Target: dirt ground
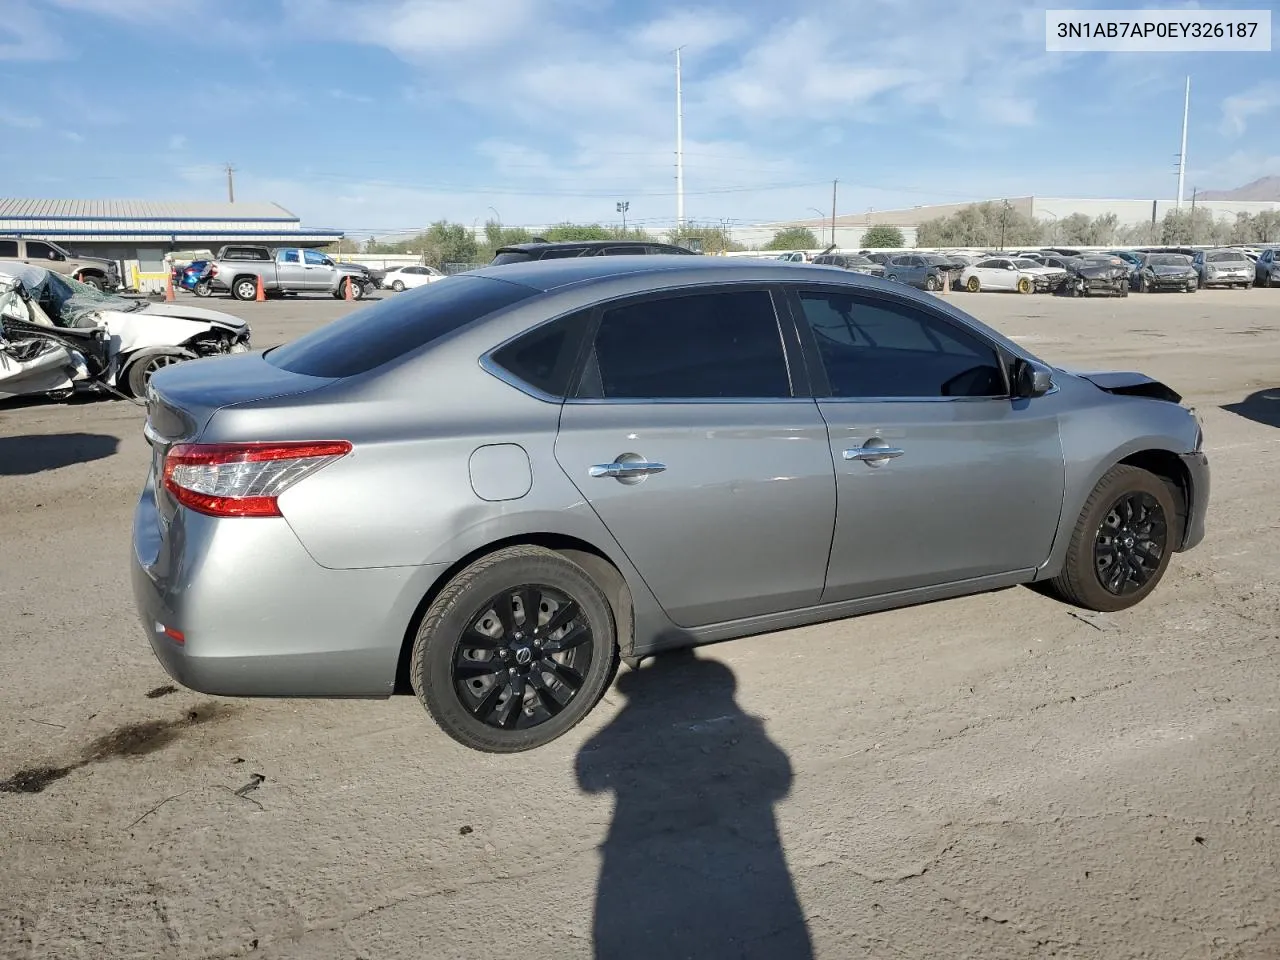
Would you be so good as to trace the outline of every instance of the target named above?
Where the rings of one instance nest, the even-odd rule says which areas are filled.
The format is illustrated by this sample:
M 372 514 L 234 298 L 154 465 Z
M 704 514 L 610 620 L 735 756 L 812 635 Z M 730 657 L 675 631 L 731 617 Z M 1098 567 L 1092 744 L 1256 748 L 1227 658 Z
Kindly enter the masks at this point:
M 393 958 L 599 957 L 1204 958 L 1255 960 L 1280 956 L 1280 589 L 1280 398 L 1280 290 L 1251 290 L 1081 301 L 999 294 L 955 295 L 956 301 L 1051 361 L 1074 367 L 1139 369 L 1165 379 L 1202 412 L 1214 483 L 1205 544 L 1177 558 L 1154 597 L 1128 613 L 1090 617 L 1022 588 L 725 643 L 626 672 L 583 725 L 544 749 L 505 758 L 471 753 L 439 734 L 412 696 L 383 701 L 216 700 L 170 686 L 137 622 L 128 585 L 130 516 L 147 468 L 142 409 L 120 401 L 0 406 L 0 791 L 0 958 L 386 960 Z M 282 341 L 349 309 L 342 302 L 213 303 L 249 318 L 259 347 Z M 684 954 L 669 944 L 672 927 L 685 929 Z

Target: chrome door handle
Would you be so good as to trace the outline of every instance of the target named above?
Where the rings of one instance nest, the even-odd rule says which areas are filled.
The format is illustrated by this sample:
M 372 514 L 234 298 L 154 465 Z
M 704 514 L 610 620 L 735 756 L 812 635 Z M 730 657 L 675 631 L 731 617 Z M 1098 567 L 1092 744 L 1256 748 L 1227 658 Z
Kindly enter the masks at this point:
M 860 447 L 843 450 L 843 459 L 848 460 L 875 461 L 897 458 L 905 454 L 905 449 L 883 446 L 884 447 Z
M 622 478 L 641 477 L 667 470 L 665 463 L 641 461 L 626 461 L 594 465 L 589 468 L 590 477 L 605 477 Z

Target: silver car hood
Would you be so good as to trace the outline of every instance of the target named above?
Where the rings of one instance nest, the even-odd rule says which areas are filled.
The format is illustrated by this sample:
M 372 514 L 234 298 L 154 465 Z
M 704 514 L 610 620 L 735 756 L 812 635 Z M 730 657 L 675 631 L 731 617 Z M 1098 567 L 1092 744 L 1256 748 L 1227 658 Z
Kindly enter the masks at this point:
M 1160 381 L 1141 373 L 1129 371 L 1080 371 L 1067 368 L 1058 368 L 1063 372 L 1078 378 L 1086 380 L 1105 392 L 1121 395 L 1141 396 L 1180 404 L 1182 396 Z
M 153 302 L 147 304 L 141 310 L 135 311 L 132 315 L 142 315 L 161 316 L 196 321 L 218 325 L 236 331 L 242 330 L 246 325 L 246 321 L 238 317 L 219 311 L 173 302 Z

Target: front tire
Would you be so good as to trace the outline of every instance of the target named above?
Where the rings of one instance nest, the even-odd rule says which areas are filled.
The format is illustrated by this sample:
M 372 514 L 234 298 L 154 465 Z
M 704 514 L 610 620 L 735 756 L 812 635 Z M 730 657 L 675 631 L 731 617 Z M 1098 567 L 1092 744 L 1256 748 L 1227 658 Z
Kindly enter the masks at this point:
M 105 290 L 105 283 L 103 278 L 97 275 L 83 275 L 77 278 L 81 282 L 101 292 Z
M 1062 600 L 1093 611 L 1112 612 L 1133 607 L 1153 591 L 1165 573 L 1176 542 L 1177 530 L 1176 509 L 1170 490 L 1161 479 L 1135 466 L 1116 465 L 1102 477 L 1086 502 L 1072 534 L 1063 571 L 1047 585 Z
M 462 571 L 441 591 L 424 615 L 413 644 L 410 677 L 415 693 L 437 724 L 452 738 L 475 751 L 510 753 L 536 748 L 558 738 L 582 720 L 604 693 L 616 670 L 618 652 L 613 614 L 603 592 L 582 567 L 555 551 L 533 546 L 513 546 L 481 558 Z
M 1023 277 L 1018 280 L 1016 287 L 1017 292 L 1023 295 L 1027 295 L 1032 293 L 1034 289 L 1034 282 L 1029 278 Z
M 979 278 L 975 276 L 971 276 L 966 283 L 966 290 L 971 293 L 978 293 L 980 290 L 980 282 Z
M 135 399 L 145 399 L 147 385 L 152 375 L 158 370 L 171 365 L 182 362 L 190 358 L 177 354 L 153 354 L 134 361 L 130 364 L 126 371 L 125 381 L 129 392 Z
M 930 275 L 926 277 L 925 284 L 925 290 L 931 292 L 936 291 L 940 289 L 940 283 L 934 276 Z

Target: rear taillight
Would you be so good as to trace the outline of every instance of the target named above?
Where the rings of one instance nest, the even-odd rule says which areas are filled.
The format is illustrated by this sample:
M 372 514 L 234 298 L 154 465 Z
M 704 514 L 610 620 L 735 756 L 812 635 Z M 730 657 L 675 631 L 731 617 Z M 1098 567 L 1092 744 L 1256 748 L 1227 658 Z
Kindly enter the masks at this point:
M 218 268 L 214 265 L 210 265 L 207 270 L 207 275 L 211 277 L 218 275 Z
M 281 517 L 276 499 L 289 487 L 349 453 L 352 448 L 348 441 L 306 441 L 271 443 L 178 444 L 171 448 L 164 459 L 163 485 L 178 503 L 198 512 L 215 517 Z

